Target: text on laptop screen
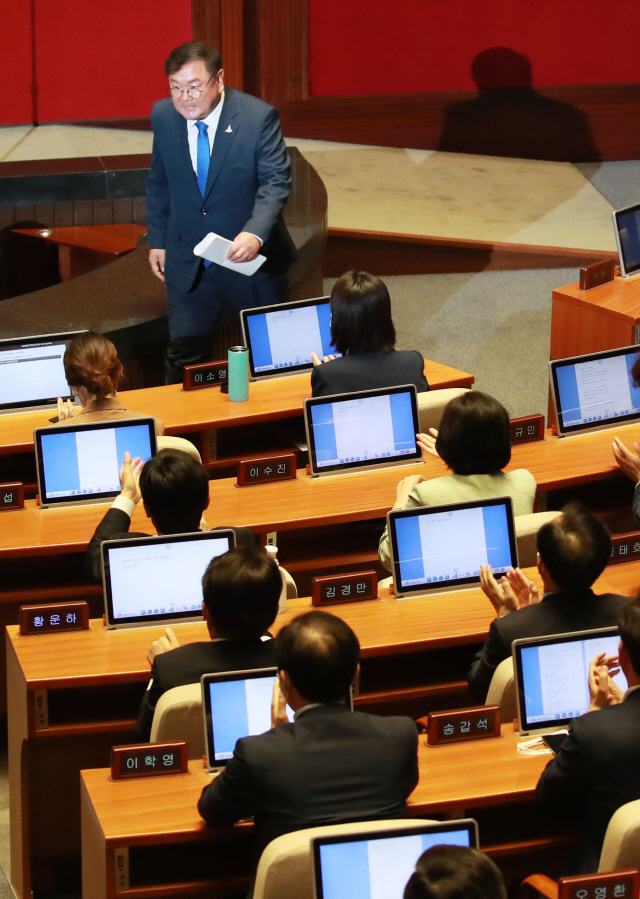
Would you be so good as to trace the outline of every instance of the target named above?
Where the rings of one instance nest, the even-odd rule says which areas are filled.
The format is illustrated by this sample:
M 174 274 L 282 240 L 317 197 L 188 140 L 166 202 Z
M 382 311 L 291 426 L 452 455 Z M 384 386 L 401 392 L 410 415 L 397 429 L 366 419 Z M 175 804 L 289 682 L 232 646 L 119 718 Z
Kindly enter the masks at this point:
M 256 374 L 282 369 L 312 364 L 311 353 L 315 352 L 321 358 L 330 354 L 336 355 L 335 350 L 331 345 L 330 323 L 332 318 L 328 299 L 325 303 L 279 309 L 275 311 L 247 315 L 247 323 L 250 337 L 253 367 Z
M 416 452 L 416 438 L 410 393 L 406 391 L 387 395 L 344 399 L 335 402 L 311 406 L 311 422 L 313 427 L 316 464 L 317 468 L 364 460 L 374 461 L 397 457 Z
M 231 759 L 237 739 L 264 733 L 271 729 L 271 708 L 273 689 L 277 676 L 269 676 L 223 681 L 215 681 L 208 684 L 215 752 L 213 757 L 217 761 Z M 293 719 L 293 711 L 287 706 L 289 720 Z
M 588 684 L 589 664 L 600 652 L 606 652 L 607 656 L 618 656 L 619 635 L 614 635 L 547 643 L 521 647 L 522 689 L 524 695 L 527 725 L 531 725 L 545 721 L 566 719 L 580 716 L 587 711 L 590 703 Z M 627 688 L 626 677 L 621 672 L 613 679 L 624 692 Z
M 129 545 L 122 547 L 107 547 L 113 620 L 182 613 L 190 611 L 199 612 L 202 606 L 202 578 L 211 559 L 227 552 L 230 548 L 227 536 L 219 538 L 184 540 L 149 545 L 128 541 Z
M 15 346 L 4 348 L 0 345 L 0 407 L 24 404 L 32 404 L 59 397 L 69 397 L 70 389 L 65 376 L 63 360 L 67 345 L 62 342 L 52 344 L 35 344 L 31 346 Z
M 402 899 L 407 881 L 415 869 L 416 863 L 422 853 L 433 846 L 440 844 L 470 846 L 469 833 L 466 829 L 413 834 L 321 844 L 319 850 L 321 873 L 322 899 Z
M 503 504 L 474 508 L 468 508 L 398 517 L 395 522 L 399 569 L 402 587 L 435 582 L 449 583 L 479 576 L 479 565 L 490 565 L 495 573 L 505 573 L 512 564 L 507 506 Z
M 631 369 L 638 356 L 638 350 L 625 354 L 593 359 L 557 366 L 555 370 L 560 401 L 560 412 L 564 428 L 590 423 L 609 420 L 640 413 L 640 389 L 633 387 L 631 376 Z
M 640 207 L 636 206 L 628 210 L 616 213 L 616 219 L 620 249 L 623 257 L 624 267 L 627 273 L 640 269 Z
M 50 429 L 40 437 L 46 498 L 101 494 L 120 491 L 120 480 L 119 473 L 124 460 L 124 454 L 128 451 L 132 458 L 140 457 L 144 462 L 152 456 L 148 425 L 132 425 L 112 428 L 68 430 L 64 428 Z

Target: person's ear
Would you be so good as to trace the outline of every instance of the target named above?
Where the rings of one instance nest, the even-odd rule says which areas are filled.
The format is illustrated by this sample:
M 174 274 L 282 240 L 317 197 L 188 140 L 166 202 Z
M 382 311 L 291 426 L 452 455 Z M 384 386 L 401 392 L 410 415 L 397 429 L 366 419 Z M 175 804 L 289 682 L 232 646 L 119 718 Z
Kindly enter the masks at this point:
M 282 668 L 278 673 L 280 691 L 286 702 L 289 695 L 290 684 L 288 675 Z

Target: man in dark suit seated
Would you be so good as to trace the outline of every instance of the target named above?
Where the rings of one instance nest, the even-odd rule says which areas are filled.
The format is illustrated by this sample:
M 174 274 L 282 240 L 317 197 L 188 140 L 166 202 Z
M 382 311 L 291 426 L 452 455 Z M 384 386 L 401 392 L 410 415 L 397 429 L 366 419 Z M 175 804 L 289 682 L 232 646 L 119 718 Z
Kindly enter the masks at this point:
M 360 820 L 404 817 L 406 800 L 418 782 L 417 730 L 410 718 L 376 716 L 350 710 L 345 700 L 359 670 L 359 644 L 355 633 L 340 619 L 319 610 L 296 617 L 275 639 L 279 676 L 272 711 L 273 729 L 264 734 L 240 739 L 223 773 L 203 790 L 197 809 L 209 825 L 226 825 L 254 815 L 257 831 L 257 849 L 261 852 L 270 841 L 283 834 L 313 826 Z M 295 713 L 294 723 L 287 723 L 285 701 Z
M 537 534 L 538 570 L 543 581 L 544 593 L 541 600 L 534 582 L 525 577 L 519 569 L 512 571 L 498 583 L 493 576 L 491 566 L 481 566 L 480 572 L 482 588 L 494 606 L 498 616 L 491 624 L 487 640 L 475 657 L 468 673 L 469 688 L 476 702 L 484 702 L 495 670 L 502 660 L 510 656 L 512 642 L 519 638 L 551 635 L 615 625 L 619 611 L 626 598 L 615 594 L 595 595 L 591 587 L 604 570 L 611 553 L 611 540 L 606 528 L 587 508 L 571 502 L 556 519 L 543 525 Z
M 191 455 L 180 450 L 166 448 L 144 463 L 138 458 L 132 460 L 127 452 L 120 474 L 121 490 L 97 528 L 88 546 L 85 557 L 85 571 L 95 582 L 102 583 L 101 543 L 106 540 L 150 536 L 145 533 L 129 531 L 131 518 L 138 502 L 142 499 L 144 508 L 158 534 L 171 534 L 190 533 L 207 528 L 203 515 L 209 504 L 209 477 L 203 465 Z M 246 528 L 233 528 L 236 538 L 236 545 L 254 545 L 252 532 Z
M 282 583 L 280 571 L 276 563 L 264 553 L 243 545 L 211 560 L 203 578 L 203 617 L 206 622 L 211 640 L 181 646 L 173 630 L 166 627 L 165 636 L 153 642 L 147 657 L 152 666 L 150 682 L 142 702 L 136 728 L 136 738 L 143 743 L 149 740 L 156 704 L 164 692 L 175 687 L 198 682 L 203 674 L 274 666 L 276 662 L 274 643 L 267 631 L 276 618 Z
M 591 703 L 588 713 L 571 722 L 568 734 L 554 758 L 542 773 L 537 789 L 537 798 L 556 812 L 577 813 L 580 817 L 583 837 L 578 862 L 578 872 L 596 872 L 606 830 L 614 811 L 626 803 L 640 798 L 640 620 L 640 599 L 628 600 L 621 612 L 618 621 L 620 636 L 619 657 L 606 659 L 603 653 L 591 662 L 589 684 Z M 628 680 L 628 692 L 623 695 L 611 678 L 619 666 Z

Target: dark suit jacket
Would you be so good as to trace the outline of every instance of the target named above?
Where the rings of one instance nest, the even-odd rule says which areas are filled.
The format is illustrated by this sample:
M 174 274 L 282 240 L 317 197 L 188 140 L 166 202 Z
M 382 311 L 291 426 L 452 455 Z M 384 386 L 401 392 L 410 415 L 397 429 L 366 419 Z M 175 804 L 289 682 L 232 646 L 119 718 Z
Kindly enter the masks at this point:
M 590 590 L 554 593 L 549 595 L 538 604 L 513 612 L 502 618 L 496 618 L 491 624 L 487 640 L 475 657 L 467 676 L 470 690 L 476 702 L 484 702 L 495 670 L 502 660 L 511 655 L 511 643 L 520 638 L 552 635 L 616 625 L 619 609 L 628 598 L 613 594 L 596 595 Z
M 214 142 L 204 197 L 200 193 L 189 153 L 186 119 L 175 109 L 169 98 L 154 103 L 151 115 L 154 138 L 151 166 L 147 186 L 147 221 L 150 247 L 167 250 L 165 274 L 168 287 L 185 294 L 193 284 L 200 262 L 193 252 L 193 247 L 212 231 L 231 240 L 242 231 L 253 233 L 264 241 L 262 251 L 268 260 L 260 271 L 281 274 L 295 257 L 295 249 L 282 218 L 281 211 L 290 192 L 290 169 L 277 111 L 261 100 L 227 87 Z
M 101 546 L 103 541 L 110 540 L 152 536 L 146 533 L 129 531 L 130 517 L 123 510 L 110 508 L 107 512 L 98 526 L 88 546 L 85 556 L 85 570 L 88 576 L 95 582 L 102 584 Z M 236 538 L 236 545 L 254 545 L 253 533 L 247 528 L 238 528 L 230 528 L 234 531 Z
M 636 519 L 636 521 L 640 526 L 640 484 L 637 484 L 634 490 L 632 505 L 634 514 Z
M 259 851 L 279 835 L 309 827 L 350 821 L 404 817 L 406 800 L 418 782 L 417 733 L 414 723 L 408 718 L 375 716 L 349 710 L 344 704 L 308 708 L 293 724 L 281 725 L 264 734 L 240 739 L 224 772 L 203 790 L 197 809 L 209 825 L 228 824 L 255 815 Z
M 275 641 L 270 640 L 250 639 L 191 643 L 158 655 L 154 658 L 149 686 L 142 701 L 136 727 L 136 739 L 143 743 L 149 740 L 156 705 L 161 695 L 166 691 L 175 687 L 199 682 L 203 674 L 276 666 Z
M 590 713 L 572 721 L 568 735 L 556 755 L 542 774 L 537 789 L 538 799 L 559 813 L 566 812 L 580 814 L 583 837 L 578 865 L 579 873 L 596 872 L 607 826 L 612 815 L 621 805 L 640 798 L 640 691 L 634 690 L 623 703 Z
M 419 392 L 424 392 L 430 389 L 423 372 L 424 360 L 420 352 L 411 350 L 352 355 L 344 356 L 315 367 L 311 374 L 312 396 L 319 397 L 371 389 L 414 384 Z

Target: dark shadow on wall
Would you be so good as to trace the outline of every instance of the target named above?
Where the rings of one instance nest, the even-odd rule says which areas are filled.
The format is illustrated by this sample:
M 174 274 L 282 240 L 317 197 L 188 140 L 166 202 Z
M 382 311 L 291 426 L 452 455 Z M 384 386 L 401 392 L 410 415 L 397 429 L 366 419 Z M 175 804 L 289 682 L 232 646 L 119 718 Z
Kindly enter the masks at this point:
M 442 133 L 437 149 L 442 151 L 571 162 L 600 161 L 600 156 L 593 140 L 586 114 L 569 104 L 540 95 L 533 88 L 531 63 L 527 57 L 507 47 L 492 47 L 478 54 L 472 62 L 471 73 L 479 92 L 478 98 L 452 104 L 445 109 Z

